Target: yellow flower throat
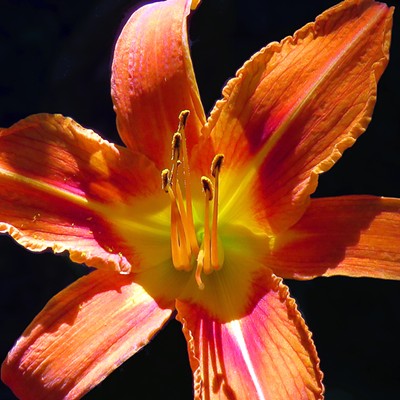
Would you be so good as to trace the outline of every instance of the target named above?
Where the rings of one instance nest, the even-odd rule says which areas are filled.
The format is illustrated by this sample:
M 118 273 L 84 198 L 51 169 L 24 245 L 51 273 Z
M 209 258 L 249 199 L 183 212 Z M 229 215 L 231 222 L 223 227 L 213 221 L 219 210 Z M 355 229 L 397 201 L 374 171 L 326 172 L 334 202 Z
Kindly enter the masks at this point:
M 171 249 L 173 266 L 178 270 L 191 271 L 196 264 L 195 278 L 199 289 L 205 289 L 201 277 L 202 273 L 208 274 L 221 268 L 223 264 L 223 248 L 218 246 L 218 203 L 219 177 L 224 158 L 223 154 L 217 154 L 211 164 L 211 178 L 204 176 L 200 177 L 204 196 L 204 233 L 200 246 L 194 225 L 190 173 L 185 133 L 185 126 L 189 111 L 185 110 L 180 114 L 178 128 L 172 139 L 172 169 L 164 169 L 161 174 L 162 182 L 162 187 L 169 196 L 171 205 Z M 180 188 L 183 181 L 184 192 Z M 212 210 L 209 208 L 212 202 Z

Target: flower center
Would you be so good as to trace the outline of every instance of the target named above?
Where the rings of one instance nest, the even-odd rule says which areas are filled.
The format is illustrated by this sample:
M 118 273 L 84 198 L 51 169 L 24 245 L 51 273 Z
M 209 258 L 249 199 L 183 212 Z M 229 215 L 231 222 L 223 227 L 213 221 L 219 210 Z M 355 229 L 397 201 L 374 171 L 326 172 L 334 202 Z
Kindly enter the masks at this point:
M 185 110 L 180 113 L 178 128 L 172 139 L 172 164 L 171 169 L 164 169 L 161 174 L 163 190 L 169 195 L 171 207 L 171 249 L 173 266 L 178 270 L 191 271 L 196 265 L 195 277 L 198 287 L 204 290 L 204 284 L 201 277 L 202 273 L 208 274 L 221 268 L 223 264 L 223 249 L 218 244 L 218 205 L 219 177 L 224 158 L 223 154 L 217 154 L 211 164 L 211 178 L 202 175 L 201 181 L 204 197 L 204 234 L 200 244 L 196 233 L 193 216 L 192 198 L 190 172 L 185 133 L 185 126 L 189 111 Z

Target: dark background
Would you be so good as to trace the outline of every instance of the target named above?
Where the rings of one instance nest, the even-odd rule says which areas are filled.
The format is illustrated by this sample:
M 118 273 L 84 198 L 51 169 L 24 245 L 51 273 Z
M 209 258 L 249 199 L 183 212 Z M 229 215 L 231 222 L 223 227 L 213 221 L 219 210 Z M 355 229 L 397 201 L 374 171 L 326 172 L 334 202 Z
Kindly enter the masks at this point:
M 110 140 L 118 142 L 109 90 L 110 68 L 114 43 L 121 28 L 138 2 L 125 0 L 0 0 L 0 126 L 5 127 L 30 114 L 40 112 L 55 112 L 70 116 L 84 126 L 95 130 Z M 306 282 L 287 282 L 314 336 L 325 375 L 326 400 L 376 400 L 399 398 L 400 357 L 399 326 L 400 282 L 344 278 L 339 277 Z M 202 5 L 191 19 L 191 33 L 193 61 L 206 111 L 210 110 L 225 82 L 251 55 L 272 40 L 279 40 L 298 29 L 336 1 L 287 0 L 283 1 L 261 0 L 204 0 Z M 400 197 L 400 87 L 399 83 L 400 19 L 396 16 L 391 62 L 379 85 L 378 100 L 373 120 L 367 131 L 330 172 L 322 176 L 316 196 L 326 196 L 361 193 Z M 67 257 L 29 253 L 5 236 L 0 238 L 0 357 L 1 361 L 27 325 L 51 297 L 85 272 L 84 268 L 70 262 Z M 173 321 L 147 347 L 128 361 L 88 395 L 84 399 L 188 399 L 192 398 L 192 383 L 184 339 L 179 324 Z M 16 397 L 0 382 L 0 400 L 8 400 Z

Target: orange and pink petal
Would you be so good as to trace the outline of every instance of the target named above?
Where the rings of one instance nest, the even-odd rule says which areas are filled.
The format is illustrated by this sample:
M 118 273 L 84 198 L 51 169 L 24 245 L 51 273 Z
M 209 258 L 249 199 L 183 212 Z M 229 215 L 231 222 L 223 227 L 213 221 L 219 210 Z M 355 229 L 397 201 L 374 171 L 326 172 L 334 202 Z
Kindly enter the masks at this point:
M 310 279 L 320 276 L 344 275 L 354 277 L 364 277 L 400 280 L 400 199 L 382 198 L 370 196 L 343 196 L 343 197 L 312 199 L 310 206 L 299 222 L 286 232 L 278 236 L 272 251 L 267 262 L 274 272 L 285 278 L 304 279 Z
M 205 122 L 205 118 L 190 57 L 187 34 L 187 17 L 192 9 L 196 8 L 199 1 L 185 0 L 168 0 L 145 5 L 133 14 L 123 29 L 116 45 L 112 70 L 112 95 L 117 118 L 117 124 L 120 135 L 127 146 L 143 153 L 155 162 L 161 170 L 170 164 L 170 150 L 172 134 L 176 131 L 180 112 L 187 109 L 191 112 L 187 125 L 187 133 L 189 150 L 197 142 L 200 131 Z
M 159 304 L 132 280 L 132 275 L 126 276 L 111 271 L 95 271 L 76 282 L 54 297 L 28 327 L 9 354 L 2 366 L 2 379 L 21 400 L 62 399 L 75 399 L 81 397 L 100 382 L 122 363 L 146 345 L 149 341 L 170 318 L 172 311 L 169 304 Z
M 204 131 L 210 138 L 205 142 L 208 147 L 211 141 L 215 151 L 225 154 L 225 172 L 232 168 L 234 175 L 241 175 L 236 181 L 236 186 L 252 193 L 258 200 L 254 210 L 258 218 L 268 224 L 273 232 L 282 231 L 297 221 L 305 210 L 309 201 L 309 195 L 315 190 L 319 173 L 329 170 L 341 156 L 344 150 L 352 145 L 369 123 L 376 99 L 377 83 L 387 64 L 390 41 L 393 9 L 371 0 L 352 0 L 343 2 L 321 14 L 314 23 L 310 23 L 280 43 L 272 43 L 255 55 L 238 71 L 237 76 L 228 83 L 223 92 L 224 97 L 216 106 Z
M 113 227 L 111 219 L 114 210 L 134 197 L 146 198 L 159 191 L 159 173 L 149 160 L 139 155 L 134 156 L 127 150 L 104 141 L 92 131 L 85 129 L 69 118 L 58 115 L 41 114 L 32 116 L 19 122 L 7 129 L 0 129 L 0 182 L 3 189 L 0 194 L 2 206 L 0 210 L 0 231 L 9 233 L 21 244 L 30 250 L 39 251 L 51 248 L 56 252 L 69 251 L 72 259 L 77 262 L 84 262 L 91 266 L 129 272 L 135 252 L 123 242 Z
M 250 400 L 256 399 L 271 400 L 304 399 L 321 399 L 323 391 L 322 374 L 319 368 L 319 360 L 310 333 L 297 309 L 295 302 L 289 296 L 288 289 L 275 276 L 266 276 L 258 281 L 259 287 L 255 288 L 258 297 L 249 301 L 248 312 L 239 319 L 223 321 L 214 319 L 196 304 L 181 301 L 177 302 L 178 318 L 183 324 L 184 333 L 188 342 L 189 357 L 194 376 L 195 399 L 217 399 L 224 398 Z

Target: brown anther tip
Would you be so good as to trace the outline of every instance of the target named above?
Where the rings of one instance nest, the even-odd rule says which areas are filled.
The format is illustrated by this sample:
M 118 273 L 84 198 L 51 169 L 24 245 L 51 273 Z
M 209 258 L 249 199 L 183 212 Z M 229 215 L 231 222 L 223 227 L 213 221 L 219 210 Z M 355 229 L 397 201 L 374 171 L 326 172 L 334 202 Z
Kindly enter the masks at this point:
M 190 111 L 188 110 L 184 110 L 180 113 L 179 117 L 178 132 L 182 132 L 185 127 L 187 119 L 190 113 Z
M 182 137 L 181 133 L 177 132 L 173 135 L 172 144 L 172 160 L 178 160 L 180 157 L 180 152 Z
M 222 154 L 218 154 L 214 156 L 214 157 L 211 164 L 211 173 L 214 178 L 218 172 L 221 170 L 223 163 L 224 159 L 224 155 Z
M 170 170 L 168 169 L 164 169 L 161 173 L 162 184 L 162 188 L 166 193 L 168 192 L 168 188 L 170 177 Z
M 202 176 L 201 179 L 202 184 L 204 193 L 207 195 L 208 195 L 208 199 L 210 202 L 213 198 L 213 185 L 211 181 L 208 177 Z

